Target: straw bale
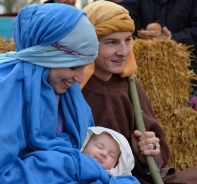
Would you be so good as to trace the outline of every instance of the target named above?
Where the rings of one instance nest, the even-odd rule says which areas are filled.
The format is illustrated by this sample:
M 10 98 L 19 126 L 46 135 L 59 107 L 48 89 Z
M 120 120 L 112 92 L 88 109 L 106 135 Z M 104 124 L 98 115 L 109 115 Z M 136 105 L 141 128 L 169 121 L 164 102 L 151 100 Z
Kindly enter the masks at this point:
M 136 39 L 134 42 L 134 54 L 138 65 L 138 69 L 136 74 L 138 79 L 144 87 L 157 118 L 164 130 L 166 140 L 169 146 L 170 152 L 170 157 L 169 166 L 175 167 L 178 170 L 192 167 L 197 165 L 197 159 L 196 155 L 197 151 L 197 112 L 189 107 L 188 106 L 188 100 L 191 90 L 191 85 L 190 80 L 197 77 L 192 70 L 188 70 L 192 55 L 189 47 L 182 44 L 178 44 L 174 41 L 170 40 L 166 41 L 158 40 L 146 40 Z M 0 53 L 2 53 L 15 50 L 14 40 L 5 40 L 4 38 L 0 38 Z
M 15 45 L 13 40 L 11 40 L 13 39 L 9 40 L 4 39 L 6 38 L 0 37 L 0 53 L 4 53 L 10 51 L 14 51 L 15 49 Z
M 189 168 L 197 165 L 197 159 L 196 155 L 197 151 L 197 111 L 188 107 L 188 102 L 191 91 L 191 85 L 190 80 L 197 78 L 194 72 L 188 69 L 192 58 L 194 59 L 191 51 L 191 47 L 181 44 L 179 44 L 172 40 L 162 41 L 164 40 L 146 40 L 136 39 L 134 42 L 134 53 L 138 67 L 136 75 L 138 79 L 144 87 L 157 118 L 164 131 L 166 140 L 169 146 L 170 152 L 170 157 L 169 166 L 176 168 L 178 170 Z

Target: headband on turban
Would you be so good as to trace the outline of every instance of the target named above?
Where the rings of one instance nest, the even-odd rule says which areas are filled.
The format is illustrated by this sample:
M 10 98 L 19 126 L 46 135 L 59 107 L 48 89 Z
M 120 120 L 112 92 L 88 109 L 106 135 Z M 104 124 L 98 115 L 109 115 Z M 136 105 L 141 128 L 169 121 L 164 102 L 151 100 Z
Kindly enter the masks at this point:
M 134 26 L 134 22 L 129 15 L 129 12 L 124 8 L 112 2 L 106 1 L 98 1 L 91 3 L 84 8 L 83 11 L 85 11 L 90 22 L 95 26 L 97 37 L 98 37 L 110 34 L 116 32 L 134 32 L 135 27 Z M 124 69 L 120 74 L 121 77 L 125 77 L 131 75 L 135 73 L 137 67 L 133 53 L 133 40 L 131 40 L 131 52 L 129 56 Z M 95 63 L 92 63 L 86 67 L 85 70 L 84 82 L 81 84 L 81 88 L 83 88 L 91 76 L 94 72 Z
M 109 171 L 113 176 L 124 175 L 131 175 L 131 171 L 133 170 L 134 164 L 134 157 L 130 146 L 126 138 L 121 134 L 111 129 L 98 126 L 94 126 L 96 127 L 89 127 L 88 130 L 86 138 L 81 149 L 82 153 L 89 140 L 93 134 L 97 134 L 98 135 L 104 132 L 106 132 L 110 134 L 116 141 L 118 144 L 120 148 L 121 153 L 119 158 L 118 163 L 115 168 L 110 169 Z
M 51 4 L 31 5 L 27 6 L 20 11 L 13 24 L 13 34 L 15 42 L 17 52 L 9 52 L 0 57 L 0 64 L 7 62 L 14 61 L 17 59 L 31 63 L 40 66 L 49 68 L 53 68 L 72 67 L 90 64 L 97 56 L 98 50 L 98 42 L 94 27 L 89 21 L 86 16 L 86 13 L 74 7 L 68 5 L 55 3 L 56 4 Z

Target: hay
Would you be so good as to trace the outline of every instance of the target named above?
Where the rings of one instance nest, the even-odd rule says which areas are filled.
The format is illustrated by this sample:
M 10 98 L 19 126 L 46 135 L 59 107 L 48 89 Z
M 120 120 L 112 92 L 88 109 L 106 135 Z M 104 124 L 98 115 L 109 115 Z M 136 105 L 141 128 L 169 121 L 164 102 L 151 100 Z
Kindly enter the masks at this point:
M 137 73 L 137 77 L 143 86 L 147 94 L 157 118 L 164 131 L 166 140 L 169 146 L 170 152 L 170 160 L 168 166 L 176 168 L 178 170 L 189 168 L 197 165 L 197 112 L 189 107 L 188 106 L 188 101 L 191 91 L 191 85 L 190 80 L 197 78 L 193 71 L 187 69 L 190 64 L 191 58 L 193 59 L 191 51 L 191 47 L 182 44 L 178 44 L 174 41 L 170 40 L 165 41 L 161 40 L 146 40 L 136 39 L 134 42 L 134 53 L 138 67 Z
M 4 38 L 0 37 L 0 53 L 4 53 L 10 51 L 14 51 L 15 49 L 15 45 L 13 40 L 7 40 Z

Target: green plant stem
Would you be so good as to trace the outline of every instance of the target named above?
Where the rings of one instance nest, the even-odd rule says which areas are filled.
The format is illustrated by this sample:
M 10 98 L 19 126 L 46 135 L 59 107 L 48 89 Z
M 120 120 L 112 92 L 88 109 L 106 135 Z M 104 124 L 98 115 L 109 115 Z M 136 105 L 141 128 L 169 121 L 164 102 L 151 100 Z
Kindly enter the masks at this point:
M 134 110 L 135 120 L 137 130 L 138 130 L 143 133 L 146 131 L 143 119 L 142 112 L 140 105 L 137 91 L 135 81 L 135 79 L 133 75 L 132 75 L 128 77 L 129 88 L 130 98 L 133 105 Z M 160 172 L 156 164 L 153 156 L 146 156 L 146 159 L 147 163 L 150 173 L 151 176 L 153 180 L 154 184 L 163 184 L 163 181 L 161 177 Z

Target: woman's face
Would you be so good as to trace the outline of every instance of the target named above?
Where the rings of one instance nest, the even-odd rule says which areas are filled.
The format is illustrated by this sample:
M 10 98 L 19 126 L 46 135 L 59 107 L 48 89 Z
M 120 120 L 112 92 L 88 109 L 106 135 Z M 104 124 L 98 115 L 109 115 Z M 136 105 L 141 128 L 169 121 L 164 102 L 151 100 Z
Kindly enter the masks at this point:
M 52 68 L 50 71 L 49 77 L 48 78 L 48 82 L 52 87 L 56 93 L 61 94 L 65 92 L 73 83 L 77 81 L 77 82 L 81 83 L 83 82 L 84 70 L 84 69 L 86 65 L 82 66 L 81 66 L 66 68 Z
M 132 33 L 130 32 L 116 32 L 108 35 L 102 36 L 98 38 L 99 44 L 99 51 L 98 56 L 95 61 L 95 70 L 94 74 L 99 78 L 105 81 L 107 81 L 111 78 L 112 74 L 116 74 L 121 73 L 124 69 L 125 64 L 128 57 L 131 51 L 130 41 L 132 38 Z

